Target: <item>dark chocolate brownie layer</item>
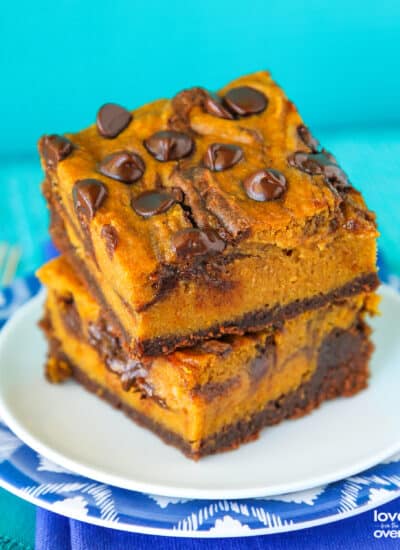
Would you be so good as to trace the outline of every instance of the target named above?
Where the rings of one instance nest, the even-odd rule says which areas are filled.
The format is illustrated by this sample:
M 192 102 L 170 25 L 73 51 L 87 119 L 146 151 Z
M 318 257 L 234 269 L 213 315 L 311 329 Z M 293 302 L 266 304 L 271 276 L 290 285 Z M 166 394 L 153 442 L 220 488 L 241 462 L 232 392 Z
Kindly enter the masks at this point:
M 74 378 L 88 390 L 96 394 L 123 411 L 137 423 L 151 430 L 167 443 L 175 446 L 190 458 L 195 459 L 218 452 L 235 448 L 242 443 L 256 438 L 262 428 L 276 424 L 285 419 L 297 418 L 311 411 L 326 400 L 341 396 L 351 396 L 366 387 L 368 378 L 368 363 L 373 347 L 368 338 L 369 328 L 362 322 L 346 331 L 335 329 L 326 337 L 320 349 L 317 368 L 311 379 L 303 384 L 295 391 L 267 404 L 264 409 L 256 413 L 250 418 L 225 427 L 222 431 L 202 441 L 199 452 L 193 454 L 188 443 L 179 436 L 166 429 L 122 402 L 119 397 L 107 389 L 100 386 L 92 380 L 76 365 L 72 363 L 62 350 L 59 341 L 51 337 L 51 331 L 47 330 L 50 357 L 68 364 Z

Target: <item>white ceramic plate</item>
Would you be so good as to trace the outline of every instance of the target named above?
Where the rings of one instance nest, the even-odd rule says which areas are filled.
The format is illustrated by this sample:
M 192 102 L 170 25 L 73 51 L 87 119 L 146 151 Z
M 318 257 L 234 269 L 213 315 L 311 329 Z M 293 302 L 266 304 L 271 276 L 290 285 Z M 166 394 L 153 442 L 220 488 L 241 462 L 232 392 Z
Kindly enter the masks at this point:
M 4 423 L 0 422 L 0 486 L 31 503 L 61 515 L 96 525 L 132 532 L 179 537 L 210 538 L 217 537 L 239 537 L 287 532 L 321 525 L 347 518 L 377 507 L 400 496 L 400 453 L 360 474 L 337 482 L 303 491 L 261 498 L 219 500 L 189 499 L 163 496 L 126 490 L 94 481 L 63 468 L 33 450 L 16 437 Z
M 245 445 L 235 451 L 207 458 L 197 463 L 188 460 L 175 449 L 164 444 L 154 435 L 138 426 L 72 381 L 61 385 L 51 385 L 44 378 L 43 373 L 46 345 L 37 325 L 42 309 L 43 295 L 36 297 L 19 310 L 0 333 L 0 414 L 15 433 L 31 447 L 55 462 L 75 472 L 101 482 L 132 490 L 184 498 L 213 499 L 262 497 L 304 490 L 344 478 L 366 469 L 400 451 L 400 398 L 400 340 L 397 336 L 400 316 L 400 296 L 388 287 L 382 286 L 382 316 L 374 319 L 376 351 L 372 364 L 372 376 L 369 389 L 350 399 L 340 399 L 327 403 L 307 417 L 286 422 L 263 431 L 259 440 Z

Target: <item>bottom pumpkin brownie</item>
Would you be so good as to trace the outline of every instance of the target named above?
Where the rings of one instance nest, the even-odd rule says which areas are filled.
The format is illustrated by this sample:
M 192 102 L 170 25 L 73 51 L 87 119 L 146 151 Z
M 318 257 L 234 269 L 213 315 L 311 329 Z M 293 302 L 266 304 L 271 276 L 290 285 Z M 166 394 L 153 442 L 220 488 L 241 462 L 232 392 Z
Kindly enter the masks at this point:
M 209 454 L 237 447 L 241 443 L 255 438 L 263 427 L 308 413 L 326 399 L 353 395 L 368 384 L 368 362 L 373 347 L 369 339 L 369 329 L 364 320 L 366 315 L 375 311 L 376 301 L 374 294 L 364 294 L 334 302 L 317 310 L 305 312 L 292 319 L 255 334 L 206 341 L 194 348 L 180 350 L 168 355 L 147 358 L 141 361 L 126 355 L 112 325 L 64 258 L 57 258 L 39 270 L 39 276 L 48 289 L 45 316 L 41 324 L 49 341 L 49 355 L 46 367 L 47 378 L 56 383 L 70 376 L 98 395 L 124 411 L 134 420 L 158 434 L 165 441 L 178 447 L 189 457 L 196 459 Z

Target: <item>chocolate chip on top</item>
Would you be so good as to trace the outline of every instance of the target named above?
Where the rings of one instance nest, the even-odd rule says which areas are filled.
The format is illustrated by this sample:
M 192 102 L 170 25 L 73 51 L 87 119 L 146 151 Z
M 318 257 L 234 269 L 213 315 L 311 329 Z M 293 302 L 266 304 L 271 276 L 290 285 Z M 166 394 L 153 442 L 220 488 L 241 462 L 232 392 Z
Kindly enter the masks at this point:
M 239 146 L 231 144 L 213 143 L 208 148 L 204 156 L 203 161 L 204 165 L 212 171 L 221 171 L 229 169 L 243 159 L 243 151 Z
M 346 175 L 340 167 L 336 164 L 334 157 L 325 151 L 318 153 L 307 153 L 298 151 L 288 157 L 288 162 L 290 166 L 296 168 L 301 171 L 311 175 L 322 175 L 331 184 L 337 189 L 343 190 L 349 188 L 350 184 Z
M 169 189 L 170 194 L 172 195 L 176 202 L 180 202 L 180 203 L 184 202 L 184 195 L 183 190 L 177 187 L 173 187 Z
M 297 128 L 297 133 L 300 138 L 305 145 L 310 148 L 313 152 L 317 152 L 319 147 L 319 142 L 313 136 L 307 126 L 303 125 L 299 125 Z
M 152 190 L 154 191 L 146 191 L 131 200 L 131 205 L 134 211 L 141 216 L 147 218 L 167 211 L 176 201 L 172 195 L 165 191 Z
M 89 221 L 93 219 L 96 213 L 106 198 L 108 193 L 106 187 L 103 182 L 95 179 L 83 179 L 85 180 L 80 180 L 75 183 L 73 189 L 73 200 L 75 209 L 80 217 L 83 217 L 84 220 Z
M 151 155 L 155 157 L 158 161 L 163 162 L 178 160 L 187 156 L 191 153 L 194 147 L 194 143 L 190 136 L 182 132 L 170 130 L 163 130 L 155 133 L 150 137 L 144 141 L 144 145 Z
M 97 120 L 96 120 L 98 132 L 105 138 L 114 138 L 117 136 L 128 126 L 132 119 L 132 114 L 122 106 L 112 103 L 107 103 L 100 108 L 97 114 Z
M 145 170 L 145 164 L 141 157 L 136 153 L 128 151 L 120 151 L 109 155 L 100 162 L 98 166 L 99 172 L 109 177 L 125 183 L 134 183 L 142 176 Z
M 289 165 L 311 175 L 320 175 L 324 173 L 325 166 L 332 163 L 331 159 L 322 153 L 312 153 L 312 154 L 301 151 L 297 151 L 288 157 L 288 161 Z
M 68 138 L 59 135 L 53 134 L 54 135 L 44 136 L 42 143 L 42 150 L 44 159 L 47 167 L 54 168 L 61 161 L 68 157 L 72 152 L 74 148 L 73 144 Z
M 230 120 L 234 119 L 233 115 L 223 103 L 221 98 L 215 94 L 208 92 L 204 100 L 204 110 L 208 113 L 214 116 Z
M 224 102 L 232 112 L 239 116 L 248 116 L 260 113 L 265 110 L 268 104 L 268 100 L 263 93 L 249 86 L 243 86 L 230 89 L 226 94 L 224 98 Z
M 243 186 L 249 198 L 261 202 L 270 201 L 278 199 L 284 194 L 287 188 L 287 182 L 285 176 L 275 169 L 263 169 L 247 177 L 243 182 Z
M 185 258 L 195 256 L 210 254 L 215 254 L 223 251 L 225 247 L 225 243 L 217 234 L 214 230 L 210 228 L 202 230 L 195 228 L 188 228 L 177 232 L 172 237 L 171 244 L 178 257 Z

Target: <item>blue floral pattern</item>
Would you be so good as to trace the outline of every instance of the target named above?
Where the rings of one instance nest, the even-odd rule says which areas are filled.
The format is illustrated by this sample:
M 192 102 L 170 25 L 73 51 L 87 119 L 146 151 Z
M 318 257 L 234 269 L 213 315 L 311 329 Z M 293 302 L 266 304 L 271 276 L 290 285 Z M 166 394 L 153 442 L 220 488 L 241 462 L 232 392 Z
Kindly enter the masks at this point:
M 236 500 L 192 500 L 161 496 L 130 491 L 100 483 L 76 474 L 55 464 L 26 445 L 12 433 L 6 425 L 0 422 L 0 485 L 23 498 L 55 512 L 82 520 L 125 530 L 159 533 L 180 536 L 215 536 L 259 534 L 290 530 L 326 522 L 360 512 L 400 496 L 400 453 L 363 473 L 328 485 L 290 494 L 271 497 Z M 34 277 L 16 281 L 13 286 L 0 292 L 0 327 L 14 310 L 39 290 L 39 285 Z M 400 279 L 386 274 L 383 266 L 380 274 L 395 287 L 400 288 Z

